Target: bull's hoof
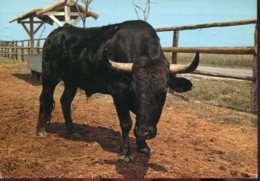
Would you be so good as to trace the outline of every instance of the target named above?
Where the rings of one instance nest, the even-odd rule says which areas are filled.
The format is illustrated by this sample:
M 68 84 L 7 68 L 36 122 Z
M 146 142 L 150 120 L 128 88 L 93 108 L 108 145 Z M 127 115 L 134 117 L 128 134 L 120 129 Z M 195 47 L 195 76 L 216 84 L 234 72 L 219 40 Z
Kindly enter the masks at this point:
M 44 128 L 37 130 L 37 134 L 36 132 L 37 136 L 43 137 L 46 137 L 47 136 L 47 132 L 46 132 L 45 128 Z
M 150 156 L 154 153 L 149 147 L 145 147 L 143 148 L 139 148 L 138 150 L 139 152 L 144 154 L 148 156 Z
M 126 162 L 130 162 L 134 160 L 133 156 L 131 155 L 119 155 L 118 160 L 125 161 Z
M 143 149 L 139 149 L 139 152 L 144 154 L 148 156 L 151 156 L 154 152 L 151 150 L 147 148 L 141 148 Z

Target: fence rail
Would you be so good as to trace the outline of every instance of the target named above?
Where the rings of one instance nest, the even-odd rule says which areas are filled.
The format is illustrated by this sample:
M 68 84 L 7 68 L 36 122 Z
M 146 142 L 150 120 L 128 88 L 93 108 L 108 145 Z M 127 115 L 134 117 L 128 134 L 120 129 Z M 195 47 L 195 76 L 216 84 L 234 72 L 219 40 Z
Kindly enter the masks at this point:
M 198 49 L 200 53 L 211 54 L 234 54 L 241 55 L 252 54 L 252 55 L 256 54 L 255 49 L 253 46 L 251 47 L 205 47 L 186 47 L 164 47 L 163 50 L 164 52 L 187 53 L 195 53 Z
M 256 24 L 256 20 L 243 20 L 241 21 L 226 22 L 212 23 L 204 24 L 200 24 L 184 26 L 167 27 L 159 28 L 157 28 L 156 31 L 159 32 L 168 31 L 172 31 L 189 30 L 200 29 L 204 28 L 221 27 L 236 26 L 252 24 Z

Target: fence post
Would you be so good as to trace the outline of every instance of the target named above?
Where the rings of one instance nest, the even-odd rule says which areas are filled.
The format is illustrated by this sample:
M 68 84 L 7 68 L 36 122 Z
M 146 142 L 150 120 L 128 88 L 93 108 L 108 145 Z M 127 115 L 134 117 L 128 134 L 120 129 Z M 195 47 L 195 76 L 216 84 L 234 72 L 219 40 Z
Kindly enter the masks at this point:
M 9 43 L 7 42 L 6 42 L 5 55 L 6 58 L 9 58 L 9 51 L 8 53 L 9 50 L 8 45 L 9 47 Z
M 2 58 L 3 54 L 2 42 L 0 42 L 0 55 Z
M 4 46 L 3 50 L 3 57 L 6 57 L 6 52 L 5 54 L 6 48 Z M 7 45 L 3 45 L 5 46 Z
M 22 41 L 21 44 L 21 60 L 24 61 L 24 41 Z
M 14 59 L 14 39 L 11 43 L 10 41 L 10 47 L 9 45 L 10 51 L 9 52 L 12 59 Z
M 31 48 L 30 40 L 28 40 L 28 47 L 27 54 L 30 54 L 30 49 L 31 51 L 30 46 Z
M 10 42 L 8 40 L 7 51 L 7 57 L 10 58 Z
M 173 42 L 172 47 L 178 47 L 179 37 L 179 31 L 178 30 L 174 30 L 173 33 Z M 172 63 L 175 64 L 177 63 L 177 52 L 172 52 Z
M 7 47 L 7 58 L 10 58 L 10 42 L 8 40 Z
M 18 42 L 16 40 L 14 45 L 15 47 L 15 59 L 18 60 L 18 49 L 17 45 L 18 47 Z
M 258 96 L 258 78 L 257 73 L 258 75 L 257 58 L 258 54 L 257 49 L 258 46 L 257 41 L 257 27 L 256 25 L 255 34 L 255 49 L 256 54 L 254 55 L 252 71 L 253 73 L 253 79 L 251 87 L 251 104 L 250 111 L 255 114 L 257 114 L 258 110 L 258 98 L 257 100 Z

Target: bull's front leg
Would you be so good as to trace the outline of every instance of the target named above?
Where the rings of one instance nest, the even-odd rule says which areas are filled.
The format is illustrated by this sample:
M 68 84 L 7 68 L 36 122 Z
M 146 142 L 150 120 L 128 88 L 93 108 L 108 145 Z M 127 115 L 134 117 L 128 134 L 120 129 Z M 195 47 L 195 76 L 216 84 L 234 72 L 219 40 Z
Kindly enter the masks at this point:
M 151 150 L 148 146 L 145 140 L 146 139 L 144 139 L 137 137 L 136 138 L 136 143 L 138 147 L 139 152 L 146 154 L 148 156 L 150 156 L 151 152 Z
M 120 121 L 120 125 L 122 132 L 122 136 L 121 140 L 120 151 L 118 159 L 121 160 L 128 162 L 132 161 L 133 160 L 133 156 L 132 156 L 130 147 L 129 142 L 129 133 L 132 127 L 132 122 L 129 111 L 129 108 L 126 101 L 126 98 L 121 95 L 119 96 L 114 96 L 114 102 L 117 112 Z

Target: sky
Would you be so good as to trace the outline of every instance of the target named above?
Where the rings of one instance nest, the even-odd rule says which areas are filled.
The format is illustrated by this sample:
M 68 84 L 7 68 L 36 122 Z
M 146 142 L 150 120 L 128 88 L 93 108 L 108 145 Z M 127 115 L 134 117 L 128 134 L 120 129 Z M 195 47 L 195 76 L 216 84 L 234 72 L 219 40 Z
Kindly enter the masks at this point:
M 222 22 L 243 20 L 252 19 L 256 19 L 256 0 L 151 0 L 150 14 L 149 15 L 148 21 L 154 28 L 178 26 L 205 23 Z M 185 47 L 194 46 L 254 46 L 254 35 L 255 25 L 245 25 L 240 26 L 221 28 L 212 28 L 195 30 L 181 31 L 180 33 L 179 46 Z M 15 23 L 8 23 L 13 19 L 33 9 L 40 8 L 55 2 L 57 0 L 19 0 L 19 4 L 17 0 L 1 0 L 0 13 L 0 40 L 15 40 L 28 39 L 28 36 L 20 24 Z M 137 19 L 137 17 L 132 4 L 132 0 L 93 0 L 90 6 L 91 10 L 99 14 L 99 18 L 96 20 L 89 18 L 87 20 L 87 27 L 103 26 L 109 24 L 118 23 L 123 21 Z M 164 33 L 158 33 L 163 46 L 171 46 L 172 42 L 172 32 L 168 32 Z M 42 37 L 46 37 L 53 29 L 58 28 L 55 26 L 46 25 Z M 145 0 L 133 0 L 140 6 L 144 6 Z M 40 38 L 41 30 L 36 34 L 36 38 Z M 82 24 L 77 25 L 82 27 Z

